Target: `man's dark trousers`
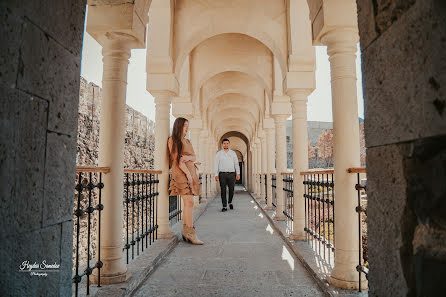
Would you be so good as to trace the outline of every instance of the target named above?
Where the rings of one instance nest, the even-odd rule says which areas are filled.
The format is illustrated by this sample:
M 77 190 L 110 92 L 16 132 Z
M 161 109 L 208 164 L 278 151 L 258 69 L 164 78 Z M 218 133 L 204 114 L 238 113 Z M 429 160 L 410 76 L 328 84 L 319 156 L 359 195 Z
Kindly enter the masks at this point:
M 236 173 L 234 172 L 219 172 L 219 182 L 220 184 L 221 196 L 223 207 L 227 207 L 226 190 L 227 185 L 229 188 L 229 203 L 232 203 L 232 201 L 234 193 L 234 189 L 236 178 Z

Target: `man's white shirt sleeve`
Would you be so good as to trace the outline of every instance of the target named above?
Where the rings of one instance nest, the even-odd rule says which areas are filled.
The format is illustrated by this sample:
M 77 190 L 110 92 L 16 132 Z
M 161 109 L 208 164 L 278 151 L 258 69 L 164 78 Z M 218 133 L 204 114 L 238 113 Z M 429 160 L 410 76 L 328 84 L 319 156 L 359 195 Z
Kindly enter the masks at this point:
M 216 154 L 214 164 L 214 176 L 218 176 L 219 172 L 219 158 L 220 154 L 218 153 L 220 152 L 219 150 Z

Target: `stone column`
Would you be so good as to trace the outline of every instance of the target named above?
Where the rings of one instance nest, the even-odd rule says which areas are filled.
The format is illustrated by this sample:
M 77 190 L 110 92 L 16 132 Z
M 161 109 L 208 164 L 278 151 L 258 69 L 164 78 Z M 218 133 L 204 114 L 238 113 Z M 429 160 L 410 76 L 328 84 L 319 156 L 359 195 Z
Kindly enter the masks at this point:
M 294 205 L 293 230 L 290 239 L 299 240 L 305 240 L 305 233 L 304 229 L 305 225 L 305 206 L 303 197 L 304 193 L 303 176 L 300 175 L 300 172 L 308 170 L 308 143 L 307 120 L 307 97 L 311 92 L 311 90 L 301 89 L 293 89 L 287 93 L 290 95 L 292 107 L 292 130 L 293 152 L 293 195 Z
M 256 198 L 258 195 L 258 188 L 257 175 L 258 165 L 257 160 L 258 152 L 257 145 L 254 141 L 253 146 L 253 185 L 254 191 L 253 193 Z
M 194 151 L 196 155 L 196 159 L 198 162 L 199 148 L 199 144 L 200 130 L 202 129 L 196 128 L 191 128 L 189 129 L 190 133 L 190 138 Z M 200 209 L 199 200 L 199 196 L 194 196 L 194 208 L 196 209 Z
M 159 174 L 159 179 L 158 190 L 159 194 L 158 199 L 158 238 L 169 238 L 173 236 L 173 234 L 170 229 L 169 222 L 169 200 L 168 193 L 169 171 L 167 152 L 167 140 L 169 136 L 170 116 L 170 109 L 171 99 L 173 95 L 170 91 L 153 91 L 151 92 L 155 99 L 155 150 L 154 154 L 155 162 L 155 170 L 162 170 L 162 174 Z
M 286 154 L 286 120 L 288 116 L 284 115 L 274 115 L 273 118 L 274 118 L 276 134 L 276 184 L 276 188 L 277 206 L 275 215 L 274 220 L 285 220 L 285 217 L 283 213 L 284 209 L 284 205 L 283 178 L 281 174 L 283 172 L 288 168 L 286 163 L 287 159 Z
M 268 197 L 266 209 L 273 209 L 272 202 L 272 173 L 274 172 L 275 164 L 275 151 L 274 147 L 275 143 L 275 133 L 274 128 L 269 128 L 265 130 L 267 131 L 266 132 L 267 140 L 266 138 L 267 146 L 267 176 L 268 174 L 267 180 L 268 178 L 267 185 L 267 197 Z
M 206 133 L 203 129 L 200 134 L 200 140 L 199 147 L 200 145 L 199 154 L 199 159 L 201 163 L 200 168 L 200 172 L 202 175 L 202 188 L 201 186 L 202 194 L 202 203 L 207 202 L 207 198 L 208 196 L 207 192 L 206 183 L 207 165 L 208 167 L 207 160 L 207 154 L 206 145 L 207 139 L 206 141 L 207 135 Z
M 249 191 L 250 193 L 254 193 L 253 175 L 254 169 L 254 161 L 253 163 L 254 157 L 254 151 L 253 144 L 251 143 L 248 149 L 248 155 L 250 155 L 249 162 L 248 167 L 249 165 Z
M 130 49 L 126 44 L 128 40 L 112 33 L 107 40 L 102 42 L 103 48 L 102 52 L 103 58 L 102 100 L 100 118 L 99 153 L 98 167 L 110 167 L 110 173 L 103 175 L 103 182 L 105 186 L 102 192 L 102 202 L 105 208 L 101 213 L 102 224 L 101 229 L 101 260 L 103 264 L 101 271 L 101 284 L 117 283 L 125 281 L 127 272 L 127 266 L 124 261 L 122 252 L 123 244 L 122 237 L 123 215 L 123 192 L 125 128 L 126 118 L 125 106 L 126 102 L 127 73 L 130 54 Z M 95 272 L 93 282 L 97 281 Z
M 212 186 L 214 183 L 215 179 L 213 171 L 213 158 L 211 155 L 210 142 L 211 144 L 211 138 L 210 136 L 207 140 L 207 147 L 206 145 L 207 154 L 208 158 L 206 159 L 208 160 L 207 165 L 208 163 L 207 169 L 207 173 L 210 178 L 208 178 L 208 192 L 211 197 L 213 197 L 214 193 Z
M 261 140 L 261 155 L 262 153 L 261 162 L 261 175 L 262 179 L 261 190 L 261 198 L 260 202 L 265 204 L 266 200 L 265 178 L 264 178 L 267 171 L 267 147 L 265 134 L 264 131 Z
M 261 186 L 260 182 L 261 166 L 261 153 L 262 155 L 261 148 L 261 144 L 259 138 L 257 138 L 256 141 L 257 154 L 256 155 L 256 181 L 257 193 L 256 198 L 259 199 L 261 198 Z
M 356 175 L 347 173 L 347 168 L 360 166 L 359 128 L 357 106 L 356 71 L 356 59 L 357 43 L 359 38 L 357 30 L 341 28 L 327 32 L 321 39 L 327 47 L 330 62 L 331 72 L 332 103 L 333 117 L 334 145 L 335 214 L 336 230 L 343 230 L 335 233 L 336 252 L 334 268 L 328 282 L 338 287 L 355 290 L 358 286 L 358 273 L 355 268 L 358 263 L 358 219 L 355 210 L 357 203 L 357 193 L 355 189 Z

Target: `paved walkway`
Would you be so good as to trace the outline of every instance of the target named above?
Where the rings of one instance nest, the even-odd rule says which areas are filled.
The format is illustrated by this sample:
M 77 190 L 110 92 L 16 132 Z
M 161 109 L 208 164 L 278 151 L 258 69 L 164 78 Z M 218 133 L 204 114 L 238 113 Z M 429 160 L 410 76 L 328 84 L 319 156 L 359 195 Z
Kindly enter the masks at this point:
M 202 246 L 194 246 L 181 240 L 179 244 L 160 267 L 147 279 L 134 295 L 139 297 L 146 296 L 252 296 L 323 296 L 316 284 L 297 259 L 293 257 L 283 241 L 273 230 L 248 193 L 238 186 L 234 200 L 234 210 L 221 213 L 221 199 L 214 199 L 196 224 L 197 236 L 206 243 Z

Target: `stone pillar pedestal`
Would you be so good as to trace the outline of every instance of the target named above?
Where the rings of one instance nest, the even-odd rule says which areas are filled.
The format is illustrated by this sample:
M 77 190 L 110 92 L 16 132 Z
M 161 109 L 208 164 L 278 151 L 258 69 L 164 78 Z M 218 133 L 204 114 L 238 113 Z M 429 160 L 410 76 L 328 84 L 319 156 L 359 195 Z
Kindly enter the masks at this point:
M 126 100 L 127 73 L 130 54 L 128 43 L 133 37 L 124 35 L 120 36 L 111 32 L 106 38 L 102 39 L 103 68 L 102 91 L 102 98 L 100 120 L 99 151 L 99 158 L 98 167 L 110 167 L 110 173 L 103 175 L 103 182 L 105 186 L 102 191 L 102 202 L 105 208 L 101 213 L 101 259 L 103 266 L 101 270 L 101 284 L 109 284 L 123 282 L 127 277 L 127 266 L 124 261 L 122 250 L 123 246 L 122 236 L 123 216 L 123 195 L 124 187 L 123 183 L 124 169 L 124 152 L 126 115 L 125 110 Z M 97 270 L 93 271 L 92 283 L 97 283 Z
M 355 210 L 357 203 L 357 193 L 355 189 L 356 175 L 347 173 L 347 168 L 360 166 L 359 124 L 358 120 L 356 79 L 356 59 L 357 43 L 359 38 L 357 30 L 350 28 L 341 28 L 330 31 L 320 39 L 327 47 L 330 62 L 331 72 L 332 103 L 333 115 L 334 147 L 335 215 L 336 231 L 335 235 L 336 251 L 334 268 L 329 278 L 329 282 L 335 286 L 347 289 L 358 289 L 358 273 L 355 268 L 358 263 L 358 219 Z M 365 278 L 362 287 L 367 286 Z
M 303 177 L 300 172 L 308 170 L 308 148 L 307 115 L 307 97 L 311 92 L 311 90 L 301 89 L 294 89 L 287 92 L 290 95 L 292 107 L 292 123 L 293 157 L 293 196 L 294 204 L 293 231 L 289 238 L 296 240 L 305 240 L 305 233 L 304 229 L 305 225 L 305 210 Z
M 172 93 L 168 91 L 151 91 L 155 98 L 155 147 L 155 169 L 163 171 L 159 176 L 159 182 L 158 189 L 159 193 L 158 200 L 158 238 L 169 238 L 173 236 L 169 224 L 169 200 L 168 193 L 169 171 L 167 153 L 167 140 L 169 136 L 170 114 L 170 108 Z
M 282 115 L 274 115 L 275 128 L 276 132 L 276 166 L 277 170 L 276 179 L 276 190 L 277 204 L 276 213 L 273 220 L 285 220 L 286 218 L 283 213 L 285 205 L 283 186 L 283 176 L 280 174 L 285 171 L 287 166 L 286 165 L 286 120 L 288 116 Z
M 267 144 L 267 197 L 268 197 L 267 201 L 267 205 L 264 209 L 273 209 L 272 200 L 272 173 L 274 172 L 275 164 L 275 151 L 274 147 L 275 141 L 275 137 L 274 128 L 268 128 L 267 130 L 266 128 Z

